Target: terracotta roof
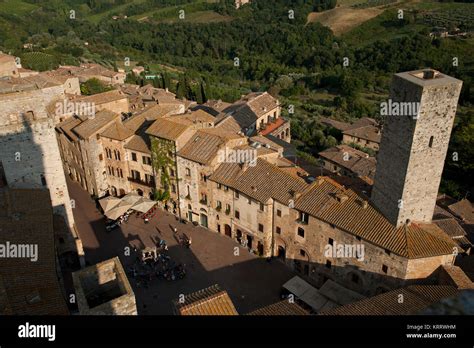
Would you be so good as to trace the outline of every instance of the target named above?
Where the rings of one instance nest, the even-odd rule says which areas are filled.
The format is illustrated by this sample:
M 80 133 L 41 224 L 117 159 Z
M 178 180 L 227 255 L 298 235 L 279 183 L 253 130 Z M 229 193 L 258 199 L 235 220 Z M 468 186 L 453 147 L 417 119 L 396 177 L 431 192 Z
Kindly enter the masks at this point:
M 217 284 L 212 286 L 185 296 L 184 297 L 184 302 L 180 304 L 179 300 L 173 301 L 175 308 L 180 315 L 239 315 L 226 291 L 222 291 Z
M 280 117 L 273 122 L 267 124 L 265 128 L 261 131 L 258 133 L 265 136 L 271 133 L 280 127 L 287 122 L 286 120 Z
M 358 176 L 366 176 L 370 178 L 374 177 L 376 166 L 376 159 L 363 152 L 346 145 L 340 145 L 325 150 L 318 153 L 319 156 L 336 164 L 352 172 Z
M 346 189 L 328 177 L 319 177 L 302 195 L 295 203 L 295 208 L 319 219 L 335 226 L 360 238 L 403 257 L 412 258 L 419 258 L 452 254 L 453 248 L 458 245 L 434 224 L 413 223 L 396 228 L 369 202 L 367 202 L 352 189 Z
M 177 120 L 185 122 L 192 124 L 204 124 L 211 125 L 211 127 L 214 123 L 215 117 L 203 110 L 198 110 L 189 113 L 178 115 L 177 115 L 170 117 L 174 120 Z
M 235 163 L 224 163 L 220 165 L 210 177 L 210 180 L 214 181 L 233 188 L 242 193 L 263 203 L 267 202 L 271 198 L 272 198 L 284 204 L 288 204 L 291 199 L 295 199 L 296 194 L 303 191 L 308 186 L 303 179 L 298 179 L 282 170 L 276 166 L 264 160 L 259 158 L 254 166 L 251 165 L 245 166 Z
M 104 127 L 115 119 L 117 119 L 121 116 L 113 112 L 106 110 L 102 110 L 97 112 L 93 118 L 88 118 L 83 122 L 72 130 L 83 139 L 86 139 L 100 131 Z
M 113 90 L 105 92 L 87 96 L 74 96 L 72 100 L 74 102 L 92 103 L 99 104 L 107 103 L 115 101 L 122 99 L 127 99 L 126 95 L 124 95 L 121 91 L 117 90 Z
M 62 294 L 58 278 L 54 237 L 53 214 L 49 191 L 37 189 L 2 189 L 0 193 L 0 244 L 5 245 L 8 241 L 12 244 L 32 244 L 37 245 L 37 259 L 34 263 L 28 258 L 2 258 L 0 268 L 0 314 L 27 315 L 69 315 L 65 299 Z
M 452 212 L 462 219 L 468 222 L 474 222 L 474 210 L 473 205 L 468 199 L 464 199 L 460 201 L 450 205 L 448 207 Z
M 122 141 L 132 136 L 133 135 L 133 131 L 124 126 L 120 119 L 113 123 L 113 124 L 106 128 L 106 130 L 101 133 L 101 136 L 108 138 L 117 140 Z
M 43 75 L 38 74 L 26 77 L 18 78 L 13 78 L 6 80 L 0 80 L 0 94 L 4 94 L 18 92 L 36 90 L 58 86 L 63 85 L 58 81 L 51 78 L 47 78 Z
M 150 147 L 149 140 L 148 136 L 134 135 L 130 138 L 130 140 L 124 145 L 124 149 L 125 148 L 148 154 L 152 153 L 151 152 Z
M 356 128 L 351 128 L 344 131 L 343 134 L 348 135 L 362 139 L 372 141 L 370 142 L 380 143 L 381 139 L 381 133 L 379 128 L 375 126 L 369 125 L 365 126 Z
M 160 138 L 176 141 L 186 130 L 190 129 L 191 125 L 184 124 L 178 121 L 174 121 L 170 118 L 158 118 L 146 131 L 147 134 Z
M 434 303 L 438 302 L 444 298 L 453 296 L 459 293 L 455 286 L 437 285 L 415 285 L 399 289 L 349 304 L 330 310 L 321 312 L 320 315 L 409 315 L 416 314 Z M 399 301 L 401 294 L 403 297 L 403 302 Z
M 0 61 L 4 62 L 7 61 L 11 61 L 15 62 L 15 57 L 4 53 L 0 52 Z
M 225 117 L 219 121 L 217 117 L 215 127 L 218 128 L 224 129 L 224 130 L 237 133 L 241 131 L 241 127 L 235 119 L 231 116 L 227 116 Z
M 258 143 L 270 146 L 270 148 L 277 151 L 281 151 L 283 150 L 283 146 L 262 135 L 255 135 L 257 136 L 250 137 L 250 141 L 254 143 Z
M 344 131 L 350 128 L 351 125 L 348 123 L 335 120 L 329 118 L 321 117 L 320 119 L 320 123 L 332 127 L 341 131 Z
M 287 299 L 282 301 L 278 302 L 262 308 L 256 310 L 248 314 L 249 315 L 272 316 L 276 315 L 277 316 L 290 316 L 309 315 L 309 313 L 301 307 L 295 303 L 290 303 Z
M 471 280 L 462 269 L 458 266 L 454 266 L 442 265 L 441 267 L 443 272 L 449 277 L 447 285 L 452 285 L 459 289 L 474 289 L 474 284 Z
M 441 229 L 449 236 L 452 238 L 457 237 L 462 237 L 466 235 L 466 233 L 464 230 L 456 220 L 457 219 L 451 218 L 445 218 L 447 219 L 434 220 L 433 223 L 435 224 Z
M 82 123 L 82 120 L 76 117 L 73 116 L 68 118 L 64 121 L 58 124 L 57 124 L 56 128 L 60 130 L 69 137 L 72 141 L 76 141 L 79 139 L 77 135 L 72 131 L 75 127 Z
M 247 128 L 253 124 L 261 116 L 278 107 L 278 100 L 276 99 L 266 92 L 261 93 L 251 93 L 243 97 L 238 101 L 223 110 L 224 113 L 233 117 L 241 128 Z
M 200 163 L 205 165 L 210 163 L 218 155 L 218 151 L 224 147 L 227 141 L 228 140 L 216 134 L 202 130 L 196 132 L 193 136 L 184 146 L 178 153 L 178 155 L 189 160 Z

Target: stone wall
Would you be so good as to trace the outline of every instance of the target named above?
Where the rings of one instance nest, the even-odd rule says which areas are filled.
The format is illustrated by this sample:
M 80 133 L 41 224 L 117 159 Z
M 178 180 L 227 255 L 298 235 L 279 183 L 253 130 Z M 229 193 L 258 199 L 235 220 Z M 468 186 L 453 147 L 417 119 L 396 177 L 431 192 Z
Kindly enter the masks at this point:
M 128 177 L 131 177 L 129 165 L 132 161 L 131 156 L 127 158 L 127 153 L 123 146 L 125 142 L 104 137 L 101 138 L 103 149 L 102 157 L 104 161 L 105 170 L 106 170 L 107 183 L 109 194 L 114 194 L 112 187 L 115 188 L 115 194 L 120 196 L 121 192 L 128 193 L 131 191 L 131 186 Z M 119 177 L 118 169 L 121 169 L 123 177 Z M 108 158 L 107 149 L 111 151 L 111 158 Z M 112 175 L 109 171 L 109 168 L 113 169 Z M 118 154 L 119 158 L 116 158 L 116 154 Z
M 275 217 L 274 221 L 275 231 L 274 255 L 281 258 L 281 247 L 285 252 L 285 262 L 291 267 L 301 273 L 302 276 L 317 286 L 321 286 L 327 279 L 332 279 L 357 292 L 370 295 L 392 288 L 401 287 L 406 277 L 407 259 L 401 257 L 361 240 L 354 236 L 324 222 L 310 216 L 307 224 L 299 222 L 299 212 L 276 201 L 274 210 Z M 330 244 L 337 246 L 338 244 L 351 246 L 364 245 L 362 257 L 356 255 L 352 257 L 341 257 L 337 255 L 326 256 L 325 251 Z M 298 236 L 298 228 L 303 228 L 305 237 Z M 381 267 L 387 266 L 386 273 Z
M 0 95 L 0 153 L 0 157 L 6 176 L 7 183 L 10 187 L 49 188 L 54 212 L 63 216 L 70 228 L 74 225 L 74 221 L 59 149 L 55 132 L 53 119 L 49 117 L 46 109 L 51 101 L 64 96 L 64 92 L 61 86 L 56 86 L 47 89 L 5 94 Z
M 143 156 L 147 157 L 151 157 L 151 153 L 145 153 L 139 152 L 135 150 L 125 149 L 128 166 L 128 171 L 127 176 L 131 178 L 131 169 L 140 172 L 141 180 L 145 181 L 145 174 L 150 175 L 152 178 L 154 175 L 152 166 L 147 164 L 143 164 Z M 154 187 L 147 185 L 134 182 L 130 182 L 130 189 L 135 191 L 139 190 L 143 191 L 145 197 L 153 199 L 153 193 Z M 132 153 L 135 153 L 137 157 L 137 161 L 132 161 Z
M 445 76 L 436 79 L 426 80 L 415 77 L 410 73 L 402 73 L 394 76 L 390 98 L 394 102 L 398 103 L 402 102 L 419 103 L 419 115 L 390 115 L 385 117 L 380 150 L 377 159 L 377 167 L 372 196 L 373 202 L 390 221 L 398 226 L 409 221 L 430 222 L 432 218 L 442 172 L 449 142 L 462 82 Z

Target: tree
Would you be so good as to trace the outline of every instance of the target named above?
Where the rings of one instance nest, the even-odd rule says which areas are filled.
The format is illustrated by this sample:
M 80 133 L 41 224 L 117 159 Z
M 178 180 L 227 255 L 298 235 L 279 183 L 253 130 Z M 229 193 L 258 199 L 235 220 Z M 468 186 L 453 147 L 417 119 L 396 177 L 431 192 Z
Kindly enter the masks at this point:
M 91 95 L 101 93 L 112 90 L 113 88 L 109 86 L 104 85 L 101 81 L 95 78 L 92 78 L 81 84 L 80 88 L 83 95 Z

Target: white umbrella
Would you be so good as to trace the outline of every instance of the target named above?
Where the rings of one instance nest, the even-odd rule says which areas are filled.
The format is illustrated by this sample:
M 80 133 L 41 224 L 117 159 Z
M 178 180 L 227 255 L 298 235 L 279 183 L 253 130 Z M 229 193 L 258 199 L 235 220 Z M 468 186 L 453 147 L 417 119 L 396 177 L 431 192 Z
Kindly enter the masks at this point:
M 132 205 L 127 203 L 122 202 L 116 207 L 110 210 L 105 212 L 105 214 L 109 219 L 114 220 L 118 219 L 121 216 L 129 210 Z
M 99 203 L 104 212 L 110 210 L 118 205 L 121 201 L 119 198 L 113 196 L 109 196 L 99 200 Z
M 128 203 L 132 205 L 133 205 L 139 201 L 141 198 L 142 200 L 142 196 L 139 195 L 133 192 L 129 193 L 123 197 L 121 199 L 122 202 Z
M 131 209 L 144 213 L 148 212 L 151 208 L 157 204 L 157 202 L 146 198 L 143 198 L 138 201 L 131 207 Z

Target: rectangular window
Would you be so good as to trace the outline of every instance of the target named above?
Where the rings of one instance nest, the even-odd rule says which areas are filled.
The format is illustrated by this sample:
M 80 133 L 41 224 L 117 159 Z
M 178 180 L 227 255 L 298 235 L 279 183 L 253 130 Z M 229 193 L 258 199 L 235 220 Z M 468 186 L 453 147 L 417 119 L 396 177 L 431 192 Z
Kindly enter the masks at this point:
M 235 217 L 236 219 L 240 219 L 240 212 L 237 210 L 235 210 Z
M 277 226 L 276 228 L 276 232 L 277 234 L 281 234 L 281 228 Z
M 217 188 L 220 189 L 221 189 L 222 185 L 219 183 L 217 183 Z
M 239 199 L 239 192 L 237 191 L 235 191 L 235 198 L 238 199 Z
M 133 170 L 131 171 L 132 177 L 132 178 L 136 180 L 140 180 L 141 177 L 140 172 L 136 171 L 137 170 Z
M 170 175 L 172 177 L 176 176 L 175 175 L 175 173 L 173 169 L 169 169 Z
M 297 232 L 298 236 L 303 237 L 304 239 L 305 235 L 305 232 L 303 228 L 299 227 Z
M 329 238 L 328 243 L 329 245 L 333 245 L 333 239 L 331 238 Z
M 152 175 L 146 174 L 145 175 L 145 179 L 148 184 L 153 184 L 153 180 L 154 180 Z
M 103 161 L 103 155 L 101 154 L 99 154 L 99 161 Z
M 173 183 L 171 186 L 171 189 L 172 193 L 176 193 L 176 187 Z
M 301 249 L 300 250 L 299 252 L 300 256 L 305 257 L 306 255 L 306 254 L 305 250 Z
M 258 227 L 259 232 L 263 232 L 264 231 L 264 227 L 263 224 L 259 224 Z
M 185 172 L 186 176 L 191 176 L 191 173 L 190 168 L 185 168 Z
M 133 161 L 137 162 L 137 154 L 133 152 L 131 153 L 132 155 L 132 161 Z
M 147 156 L 142 156 L 142 160 L 143 164 L 147 165 L 151 165 L 151 158 Z
M 221 210 L 222 208 L 222 202 L 221 201 L 217 201 L 216 204 L 216 208 L 217 210 Z
M 260 211 L 264 211 L 264 204 L 262 203 L 260 203 Z
M 309 216 L 308 214 L 303 212 L 299 212 L 299 219 L 300 223 L 304 224 L 308 224 L 309 220 Z
M 229 187 L 228 186 L 224 186 L 224 191 L 228 191 Z
M 278 209 L 277 212 L 277 216 L 280 217 L 282 216 L 282 214 L 281 210 Z
M 385 272 L 385 275 L 388 271 L 388 266 L 384 265 L 382 265 L 382 270 L 384 274 Z

